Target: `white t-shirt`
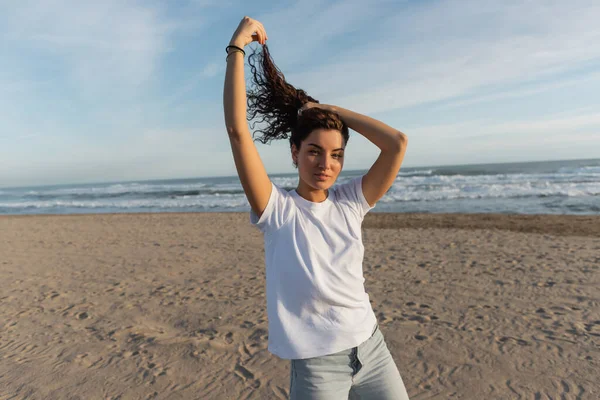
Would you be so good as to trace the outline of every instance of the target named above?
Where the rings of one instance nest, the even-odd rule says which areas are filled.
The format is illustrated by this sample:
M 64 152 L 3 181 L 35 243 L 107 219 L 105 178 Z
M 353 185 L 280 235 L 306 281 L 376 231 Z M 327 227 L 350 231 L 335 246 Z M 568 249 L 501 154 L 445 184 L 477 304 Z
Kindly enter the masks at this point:
M 282 359 L 299 359 L 310 358 L 334 353 L 357 346 L 369 338 L 376 323 L 376 318 L 365 290 L 362 265 L 364 253 L 361 231 L 361 224 L 366 213 L 372 209 L 366 200 L 362 191 L 362 175 L 340 185 L 330 188 L 328 198 L 319 204 L 302 198 L 295 190 L 288 192 L 272 183 L 272 191 L 267 205 L 260 219 L 251 211 L 250 222 L 264 233 L 266 272 L 267 309 L 269 328 L 269 351 Z

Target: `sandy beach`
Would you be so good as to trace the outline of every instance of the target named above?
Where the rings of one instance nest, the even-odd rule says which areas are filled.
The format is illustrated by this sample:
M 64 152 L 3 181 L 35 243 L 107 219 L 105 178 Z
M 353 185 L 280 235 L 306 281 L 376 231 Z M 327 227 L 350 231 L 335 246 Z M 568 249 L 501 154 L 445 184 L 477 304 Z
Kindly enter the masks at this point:
M 268 353 L 263 240 L 259 231 L 250 226 L 248 213 L 0 216 L 0 399 L 287 399 L 290 363 Z M 412 399 L 600 399 L 600 216 L 567 216 L 388 214 L 370 213 L 363 222 L 365 284 L 382 331 Z

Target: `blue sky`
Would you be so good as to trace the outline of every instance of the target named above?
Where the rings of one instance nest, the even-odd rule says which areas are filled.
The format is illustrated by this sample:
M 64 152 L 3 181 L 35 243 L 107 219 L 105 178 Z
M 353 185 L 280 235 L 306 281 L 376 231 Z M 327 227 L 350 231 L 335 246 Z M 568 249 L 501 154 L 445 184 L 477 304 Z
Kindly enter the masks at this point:
M 600 1 L 506 1 L 474 0 L 440 1 L 313 1 L 255 2 L 198 0 L 186 1 L 128 1 L 0 0 L 0 186 L 232 175 L 236 173 L 223 121 L 222 91 L 225 68 L 225 47 L 244 14 L 262 21 L 269 35 L 270 52 L 288 80 L 321 101 L 370 115 L 404 131 L 410 139 L 404 167 L 432 165 L 586 158 L 600 158 L 600 24 Z M 377 157 L 378 149 L 357 133 L 351 133 L 344 169 L 367 169 Z M 256 144 L 269 173 L 293 172 L 287 140 L 269 145 Z

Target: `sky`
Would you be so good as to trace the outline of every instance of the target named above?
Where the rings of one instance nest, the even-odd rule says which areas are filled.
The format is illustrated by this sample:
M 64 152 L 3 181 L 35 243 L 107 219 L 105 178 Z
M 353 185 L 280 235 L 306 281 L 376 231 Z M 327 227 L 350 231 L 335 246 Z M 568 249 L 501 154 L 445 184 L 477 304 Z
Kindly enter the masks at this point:
M 403 167 L 592 158 L 600 158 L 600 23 L 600 1 L 505 0 L 333 1 L 310 0 L 277 2 L 212 0 L 132 1 L 0 0 L 0 187 L 236 175 L 236 171 L 224 123 L 222 97 L 225 68 L 225 48 L 242 17 L 247 15 L 264 23 L 272 56 L 290 83 L 326 104 L 332 104 L 374 117 L 404 132 L 410 138 Z M 379 155 L 379 149 L 360 134 L 352 131 L 345 157 L 344 170 L 367 170 Z M 294 172 L 287 140 L 265 145 L 255 142 L 268 174 Z

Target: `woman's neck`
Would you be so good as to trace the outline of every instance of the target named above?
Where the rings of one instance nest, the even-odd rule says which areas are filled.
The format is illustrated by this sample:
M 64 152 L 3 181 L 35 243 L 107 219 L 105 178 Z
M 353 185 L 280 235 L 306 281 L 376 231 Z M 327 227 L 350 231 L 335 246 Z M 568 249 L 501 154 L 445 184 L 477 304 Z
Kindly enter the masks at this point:
M 301 180 L 296 189 L 296 192 L 303 198 L 307 200 L 312 202 L 319 203 L 325 201 L 328 197 L 328 189 L 326 190 L 315 189 L 309 186 L 304 184 Z

